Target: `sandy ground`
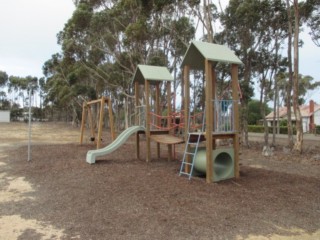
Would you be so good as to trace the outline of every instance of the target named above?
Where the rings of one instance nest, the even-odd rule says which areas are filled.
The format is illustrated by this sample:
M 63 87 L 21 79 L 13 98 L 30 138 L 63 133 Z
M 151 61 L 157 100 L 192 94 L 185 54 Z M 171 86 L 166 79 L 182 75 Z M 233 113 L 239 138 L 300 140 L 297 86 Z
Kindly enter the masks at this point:
M 5 171 L 11 167 L 2 161 L 8 157 L 7 152 L 10 149 L 15 149 L 27 145 L 30 141 L 31 147 L 31 157 L 32 155 L 32 145 L 49 143 L 54 144 L 68 143 L 77 141 L 79 137 L 79 133 L 78 129 L 74 129 L 64 124 L 54 124 L 50 125 L 44 124 L 32 124 L 31 132 L 28 125 L 24 123 L 0 123 L 0 175 L 0 203 L 3 208 L 6 203 L 13 202 L 17 204 L 27 199 L 34 201 L 37 201 L 32 195 L 35 191 L 29 182 L 27 182 L 23 176 L 19 177 L 12 177 Z M 23 239 L 36 239 L 40 237 L 39 239 L 60 239 L 63 235 L 63 229 L 58 229 L 51 225 L 34 219 L 26 219 L 18 215 L 12 215 L 8 216 L 0 216 L 0 239 L 4 240 Z M 24 233 L 29 231 L 33 232 L 35 234 L 31 234 L 32 238 L 24 238 Z M 28 158 L 28 153 L 23 157 L 27 160 Z
M 42 189 L 44 185 L 40 182 L 38 184 L 28 182 L 25 177 L 29 174 L 35 174 L 47 165 L 32 165 L 33 170 L 27 171 L 12 169 L 16 167 L 23 167 L 22 162 L 27 161 L 26 145 L 28 144 L 28 125 L 21 123 L 14 123 L 6 124 L 0 123 L 0 205 L 2 209 L 0 212 L 0 239 L 91 239 L 126 239 L 130 239 L 129 235 L 108 235 L 113 237 L 109 237 L 101 235 L 90 235 L 85 232 L 80 231 L 73 231 L 66 227 L 67 223 L 59 224 L 44 215 L 36 215 L 43 217 L 33 218 L 32 207 L 27 212 L 29 205 L 34 207 L 42 198 Z M 282 227 L 287 224 L 278 224 L 274 221 L 264 220 L 269 229 L 275 229 L 274 232 L 267 231 L 262 235 L 264 226 L 256 226 L 261 234 L 244 230 L 246 234 L 239 233 L 222 236 L 218 236 L 212 235 L 210 238 L 205 235 L 198 234 L 199 239 L 203 239 L 270 240 L 296 240 L 300 239 L 309 240 L 320 240 L 320 234 L 320 159 L 318 159 L 320 153 L 317 148 L 320 144 L 314 141 L 318 139 L 312 139 L 312 145 L 317 147 L 313 147 L 303 156 L 294 156 L 284 151 L 282 146 L 279 146 L 277 151 L 273 157 L 267 158 L 261 157 L 258 143 L 254 142 L 251 150 L 242 149 L 241 164 L 244 168 L 241 181 L 230 181 L 224 185 L 220 185 L 220 190 L 226 188 L 243 186 L 246 182 L 246 175 L 252 175 L 252 169 L 260 169 L 260 176 L 269 175 L 275 173 L 275 177 L 281 181 L 281 172 L 288 174 L 282 179 L 290 185 L 290 181 L 297 182 L 307 176 L 307 181 L 313 188 L 305 191 L 313 194 L 314 200 L 308 205 L 313 207 L 312 214 L 307 210 L 304 212 L 303 208 L 297 208 L 303 218 L 308 220 L 306 213 L 310 214 L 310 228 L 306 229 L 299 227 Z M 74 128 L 70 125 L 62 124 L 41 124 L 37 123 L 32 125 L 32 152 L 37 157 L 39 153 L 35 146 L 50 144 L 48 147 L 41 150 L 48 154 L 51 153 L 51 144 L 78 144 L 80 132 L 78 128 Z M 181 233 L 181 238 L 169 236 L 178 236 L 180 235 L 165 235 L 165 233 L 151 234 L 146 232 L 146 236 L 154 236 L 154 239 L 166 239 L 162 236 L 167 236 L 167 239 L 190 239 L 198 239 L 193 235 L 189 235 L 185 233 Z M 210 195 L 204 187 L 205 183 L 201 180 L 196 180 L 194 183 L 200 190 L 196 198 L 201 194 Z M 184 181 L 177 182 L 173 172 L 169 169 L 169 175 L 165 175 L 170 180 L 173 174 L 173 182 L 181 187 L 190 188 Z M 8 161 L 9 155 L 16 152 L 20 159 L 18 163 L 12 163 Z M 52 160 L 49 159 L 53 171 L 57 169 L 62 170 L 60 166 L 55 164 L 55 160 L 52 155 Z M 255 226 L 256 223 L 246 222 L 239 224 L 243 226 L 251 225 Z M 61 152 L 66 151 L 74 145 L 66 145 L 66 148 L 61 147 Z M 154 167 L 164 168 L 166 162 L 161 162 Z M 99 171 L 105 167 L 112 168 L 103 164 L 93 171 Z M 146 237 L 136 235 L 131 239 L 149 239 Z M 82 171 L 87 171 L 88 166 L 84 163 L 81 167 Z M 78 148 L 79 152 L 86 152 L 87 148 Z M 134 162 L 132 167 L 146 163 Z M 109 180 L 116 182 L 116 175 Z M 216 191 L 218 187 L 213 185 L 212 191 Z M 79 229 L 84 228 L 85 225 L 79 225 Z M 300 215 L 292 212 L 293 217 Z M 131 155 L 122 157 L 121 159 L 126 159 Z M 52 205 L 48 205 L 48 209 L 53 209 Z M 247 190 L 249 191 L 249 185 L 252 182 L 248 182 Z M 115 202 L 115 207 L 122 204 Z M 66 208 L 70 207 L 67 202 L 65 204 Z M 176 165 L 170 165 L 176 170 Z M 233 213 L 228 218 L 234 218 Z M 95 181 L 93 174 L 91 181 Z M 52 210 L 52 217 L 56 213 Z M 289 218 L 288 221 L 294 221 L 294 219 Z M 146 173 L 147 178 L 151 176 Z M 297 202 L 304 201 L 296 199 Z M 194 224 L 201 224 L 198 221 Z M 50 178 L 53 182 L 55 178 Z M 52 185 L 47 185 L 49 189 Z M 127 189 L 124 185 L 122 189 Z M 272 212 L 268 213 L 272 217 Z M 266 206 L 264 211 L 269 208 Z M 113 156 L 116 159 L 118 155 Z M 118 189 L 112 191 L 118 192 Z M 246 221 L 251 218 L 245 218 Z M 289 158 L 290 164 L 287 163 Z M 176 198 L 172 195 L 172 199 Z M 245 204 L 244 206 L 251 208 Z M 133 215 L 137 215 L 136 211 Z M 114 204 L 110 202 L 107 204 Z

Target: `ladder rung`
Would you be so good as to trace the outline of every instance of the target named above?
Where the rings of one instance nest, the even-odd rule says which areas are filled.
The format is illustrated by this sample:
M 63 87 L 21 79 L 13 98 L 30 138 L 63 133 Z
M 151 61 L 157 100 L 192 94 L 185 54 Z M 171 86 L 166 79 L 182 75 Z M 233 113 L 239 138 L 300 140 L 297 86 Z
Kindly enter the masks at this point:
M 205 112 L 203 112 L 202 121 L 202 127 L 201 132 L 190 132 L 190 114 L 189 112 L 188 127 L 188 136 L 186 144 L 186 146 L 195 146 L 193 149 L 194 149 L 194 152 L 188 152 L 188 148 L 186 147 L 184 153 L 183 160 L 181 164 L 180 173 L 180 175 L 185 175 L 189 176 L 189 180 L 191 179 L 194 165 L 194 163 L 199 144 L 201 141 L 201 137 L 203 134 L 205 126 Z M 191 166 L 191 169 L 189 173 L 183 172 L 183 166 L 185 166 L 187 165 Z M 191 155 L 193 156 L 191 162 L 186 162 L 186 157 L 187 155 Z
M 203 134 L 202 130 L 201 132 L 189 132 L 188 135 L 190 136 L 191 135 L 195 136 L 198 135 L 199 136 Z
M 188 165 L 192 165 L 192 163 L 187 162 L 183 162 L 183 164 Z
M 185 154 L 195 155 L 195 153 L 193 152 L 185 152 Z
M 185 172 L 180 172 L 180 176 L 181 174 L 190 176 L 192 174 Z
M 188 145 L 198 145 L 198 143 L 196 142 L 188 142 Z

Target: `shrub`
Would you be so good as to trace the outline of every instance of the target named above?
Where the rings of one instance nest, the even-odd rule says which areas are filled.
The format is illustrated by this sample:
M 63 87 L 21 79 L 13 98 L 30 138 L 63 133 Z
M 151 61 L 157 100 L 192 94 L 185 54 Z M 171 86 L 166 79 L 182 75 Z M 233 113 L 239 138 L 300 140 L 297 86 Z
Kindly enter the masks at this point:
M 259 133 L 264 133 L 264 126 L 258 125 L 248 125 L 248 132 Z M 287 126 L 280 126 L 280 134 L 288 134 L 288 131 Z M 268 130 L 271 135 L 273 131 L 272 127 L 268 127 Z M 293 134 L 296 134 L 296 130 L 294 126 L 293 129 Z M 319 134 L 320 132 L 320 125 L 319 127 Z

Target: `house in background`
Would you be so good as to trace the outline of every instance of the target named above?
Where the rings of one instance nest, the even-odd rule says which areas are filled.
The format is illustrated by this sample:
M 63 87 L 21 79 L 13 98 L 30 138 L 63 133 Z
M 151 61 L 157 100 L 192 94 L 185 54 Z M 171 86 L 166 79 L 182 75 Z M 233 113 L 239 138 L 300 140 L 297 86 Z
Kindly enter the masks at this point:
M 10 111 L 4 110 L 0 110 L 0 122 L 6 122 L 6 123 L 10 122 Z
M 315 130 L 315 126 L 320 124 L 320 104 L 315 103 L 313 100 L 310 100 L 309 105 L 302 105 L 300 106 L 300 110 L 302 118 L 303 132 L 312 132 Z M 287 107 L 280 107 L 279 110 L 278 114 L 276 113 L 275 123 L 277 123 L 277 121 L 282 121 L 287 120 Z M 273 122 L 274 112 L 272 112 L 266 116 L 266 118 L 269 127 L 273 126 Z M 291 118 L 294 125 L 295 125 L 295 117 L 293 109 L 292 108 Z

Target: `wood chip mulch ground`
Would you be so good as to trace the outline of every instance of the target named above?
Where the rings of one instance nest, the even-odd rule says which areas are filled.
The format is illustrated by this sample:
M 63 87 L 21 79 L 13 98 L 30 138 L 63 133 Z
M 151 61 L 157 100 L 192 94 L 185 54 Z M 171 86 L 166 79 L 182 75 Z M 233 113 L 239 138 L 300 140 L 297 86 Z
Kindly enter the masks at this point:
M 308 156 L 291 157 L 279 148 L 274 157 L 266 158 L 261 156 L 261 146 L 257 143 L 250 149 L 243 149 L 241 157 L 241 177 L 207 185 L 204 178 L 194 178 L 190 181 L 178 175 L 180 164 L 179 160 L 168 162 L 164 153 L 163 159 L 154 159 L 149 163 L 135 158 L 135 146 L 132 138 L 117 151 L 100 159 L 96 164 L 89 165 L 85 161 L 86 153 L 93 145 L 66 144 L 52 145 L 47 144 L 32 146 L 32 162 L 26 162 L 27 147 L 23 146 L 16 149 L 11 149 L 2 169 L 13 178 L 23 176 L 33 187 L 32 197 L 18 202 L 10 202 L 0 206 L 0 216 L 18 214 L 27 219 L 29 218 L 48 223 L 64 231 L 64 239 L 239 239 L 269 239 L 277 235 L 286 237 L 304 234 L 311 239 L 317 239 L 320 227 L 320 161 L 316 157 L 319 153 L 315 151 Z M 24 232 L 21 239 L 42 239 L 30 229 Z

